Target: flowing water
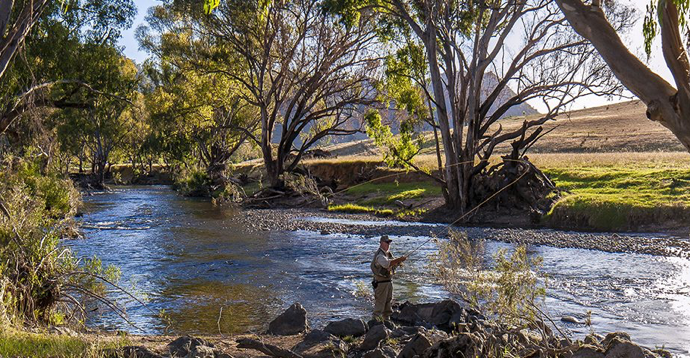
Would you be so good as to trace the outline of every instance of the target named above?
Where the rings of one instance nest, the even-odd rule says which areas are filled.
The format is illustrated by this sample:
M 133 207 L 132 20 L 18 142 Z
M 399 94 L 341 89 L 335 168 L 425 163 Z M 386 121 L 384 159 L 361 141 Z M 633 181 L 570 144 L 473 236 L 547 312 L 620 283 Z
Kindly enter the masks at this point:
M 234 212 L 214 207 L 207 201 L 184 198 L 164 187 L 128 187 L 86 197 L 82 222 L 86 239 L 67 241 L 81 257 L 99 256 L 104 263 L 117 265 L 122 271 L 121 285 L 146 302 L 145 307 L 115 289 L 109 294 L 124 303 L 136 329 L 108 311 L 93 317 L 90 324 L 137 333 L 187 333 L 226 334 L 260 330 L 271 319 L 294 302 L 299 302 L 307 309 L 312 326 L 318 326 L 333 318 L 369 316 L 372 305 L 365 295 L 371 291 L 369 262 L 378 245 L 378 238 L 341 234 L 322 235 L 318 232 L 302 231 L 247 232 L 232 220 Z M 597 332 L 626 331 L 639 343 L 651 347 L 663 345 L 676 354 L 690 356 L 690 260 L 669 257 L 532 246 L 528 254 L 543 257 L 543 270 L 548 276 L 547 306 L 549 315 L 559 320 L 564 314 L 584 319 L 587 311 L 591 311 L 592 328 Z M 431 279 L 426 257 L 435 251 L 435 244 L 429 241 L 406 264 L 393 284 L 397 301 L 426 302 L 448 297 L 448 293 Z M 395 236 L 392 250 L 400 253 L 415 248 L 425 241 L 426 237 Z M 558 322 L 561 327 L 578 337 L 587 334 L 589 327 Z M 500 248 L 511 248 L 510 243 L 486 242 L 487 260 Z M 357 225 L 382 225 L 378 222 L 358 221 Z M 325 217 L 304 220 L 328 221 Z

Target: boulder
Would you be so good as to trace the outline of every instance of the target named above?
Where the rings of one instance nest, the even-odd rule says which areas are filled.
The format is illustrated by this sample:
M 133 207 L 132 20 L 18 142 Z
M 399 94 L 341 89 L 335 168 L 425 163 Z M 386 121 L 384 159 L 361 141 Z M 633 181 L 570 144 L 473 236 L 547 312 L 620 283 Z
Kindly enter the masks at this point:
M 448 339 L 440 340 L 424 351 L 422 357 L 427 358 L 445 357 L 448 356 L 448 352 L 453 352 L 452 356 L 465 357 L 477 357 L 477 352 L 481 352 L 481 347 L 476 347 L 476 342 L 482 341 L 479 338 L 469 333 L 463 333 Z
M 368 326 L 370 330 L 371 328 L 377 325 L 381 325 L 381 324 L 385 325 L 388 329 L 393 330 L 397 329 L 398 327 L 393 321 L 389 320 L 382 321 L 378 319 L 372 319 L 367 322 L 367 326 Z
M 401 324 L 410 326 L 421 325 L 425 322 L 429 322 L 435 306 L 433 303 L 423 304 L 413 304 L 409 302 L 406 302 L 400 305 L 399 311 L 394 311 L 390 319 Z
M 193 350 L 198 346 L 203 346 L 213 348 L 214 346 L 213 344 L 202 339 L 190 336 L 184 336 L 178 338 L 172 342 L 167 345 L 169 352 L 171 357 L 187 357 L 189 353 Z
M 409 326 L 405 326 L 396 329 L 391 332 L 390 337 L 393 338 L 398 338 L 405 337 L 409 336 L 410 338 L 415 335 L 419 333 L 424 331 L 424 328 L 420 327 Z
M 600 348 L 594 345 L 585 344 L 580 346 L 577 350 L 573 352 L 571 358 L 605 358 L 604 351 Z
M 349 336 L 356 337 L 364 335 L 367 331 L 367 327 L 365 322 L 360 319 L 355 319 L 350 318 L 339 321 L 330 322 L 324 329 L 324 331 L 338 337 L 344 337 Z
M 365 352 L 362 357 L 363 358 L 394 358 L 396 357 L 396 353 L 393 349 L 389 347 L 382 348 L 384 349 L 379 348 Z
M 658 356 L 650 351 L 635 344 L 627 340 L 622 339 L 617 336 L 609 341 L 607 347 L 605 355 L 606 358 L 657 358 Z
M 268 334 L 285 336 L 290 335 L 295 335 L 307 331 L 309 328 L 306 315 L 307 313 L 300 303 L 295 303 L 284 312 L 269 323 Z
M 390 335 L 390 331 L 384 324 L 380 324 L 373 327 L 367 332 L 365 337 L 360 347 L 361 350 L 366 351 L 372 350 L 378 347 L 380 342 L 387 339 Z
M 620 340 L 631 341 L 631 339 L 628 333 L 622 332 L 613 332 L 608 334 L 607 334 L 603 340 L 601 340 L 601 345 L 606 348 L 613 339 L 617 338 Z
M 426 349 L 430 348 L 432 345 L 431 341 L 424 334 L 420 333 L 412 338 L 404 347 L 400 353 L 397 357 L 400 358 L 412 358 L 418 355 L 422 355 Z
M 448 299 L 442 301 L 435 304 L 432 311 L 428 322 L 434 325 L 439 328 L 447 331 L 451 328 L 450 323 L 452 318 L 457 319 L 457 314 L 461 315 L 465 315 L 461 306 L 456 302 L 452 300 Z
M 190 351 L 186 356 L 186 358 L 215 358 L 216 354 L 214 348 L 208 346 L 202 345 L 198 345 L 194 347 L 190 350 Z
M 117 349 L 110 349 L 103 352 L 103 357 L 108 358 L 162 358 L 162 356 L 151 351 L 144 347 L 136 346 L 127 346 Z
M 325 343 L 336 340 L 336 337 L 322 330 L 312 330 L 304 337 L 303 341 L 295 345 L 291 350 L 300 354 L 305 352 L 320 344 Z
M 453 327 L 461 323 L 465 323 L 469 314 L 460 304 L 452 300 L 448 299 L 436 303 L 416 304 L 405 302 L 399 307 L 399 311 L 394 312 L 391 317 L 392 320 L 404 325 L 421 326 L 429 328 L 436 327 L 450 333 Z

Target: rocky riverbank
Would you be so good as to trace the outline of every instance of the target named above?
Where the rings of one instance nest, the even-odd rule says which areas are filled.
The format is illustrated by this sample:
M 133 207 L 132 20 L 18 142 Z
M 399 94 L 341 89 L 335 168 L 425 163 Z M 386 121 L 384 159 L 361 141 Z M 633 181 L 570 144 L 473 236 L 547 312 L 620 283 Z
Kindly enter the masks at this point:
M 649 349 L 633 343 L 629 335 L 621 332 L 611 333 L 605 336 L 592 333 L 583 340 L 573 341 L 568 337 L 555 332 L 545 323 L 538 321 L 524 327 L 506 327 L 486 319 L 478 312 L 450 300 L 435 303 L 417 304 L 405 303 L 397 307 L 390 321 L 384 323 L 374 320 L 367 321 L 356 318 L 328 322 L 323 328 L 315 329 L 310 328 L 307 311 L 297 302 L 269 324 L 265 333 L 259 335 L 228 337 L 214 337 L 202 338 L 186 336 L 166 341 L 160 339 L 147 342 L 140 339 L 139 344 L 105 351 L 107 357 L 129 357 L 148 358 L 171 357 L 204 358 L 220 358 L 265 356 L 282 358 L 333 357 L 363 358 L 466 357 L 509 357 L 648 358 L 671 357 L 671 354 L 661 349 Z
M 385 233 L 394 236 L 427 236 L 446 237 L 448 233 L 448 226 L 444 224 L 435 224 L 416 222 L 401 222 L 366 214 L 352 214 L 336 213 L 315 209 L 243 209 L 235 218 L 250 231 L 297 230 L 307 230 L 320 232 L 325 235 L 332 233 L 339 233 L 370 236 L 377 236 Z M 562 248 L 578 248 L 614 252 L 635 253 L 690 258 L 690 240 L 673 237 L 656 237 L 612 233 L 587 233 L 546 229 L 530 229 L 467 227 L 453 227 L 457 230 L 466 232 L 469 238 L 475 240 L 494 240 L 504 242 L 551 246 Z

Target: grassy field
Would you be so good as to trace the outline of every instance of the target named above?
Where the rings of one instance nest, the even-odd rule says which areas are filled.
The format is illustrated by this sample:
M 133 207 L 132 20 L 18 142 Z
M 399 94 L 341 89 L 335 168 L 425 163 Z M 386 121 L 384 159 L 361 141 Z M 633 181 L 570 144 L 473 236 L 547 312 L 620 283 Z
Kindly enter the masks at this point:
M 549 176 L 562 191 L 562 197 L 544 219 L 546 225 L 556 227 L 612 231 L 621 230 L 651 230 L 686 227 L 690 219 L 690 154 L 682 152 L 624 152 L 620 153 L 546 153 L 530 155 L 530 159 Z M 344 190 L 330 210 L 404 216 L 422 213 L 424 209 L 413 211 L 404 211 L 408 206 L 430 208 L 421 204 L 440 205 L 442 200 L 439 186 L 429 181 L 422 182 L 382 183 L 371 182 L 357 185 Z M 377 157 L 358 157 L 362 163 L 376 161 Z M 338 166 L 339 160 L 331 160 L 331 165 Z
M 565 191 L 562 198 L 552 209 L 545 219 L 554 226 L 567 227 L 571 226 L 592 228 L 598 230 L 630 230 L 663 228 L 668 227 L 686 227 L 690 219 L 690 156 L 686 153 L 619 153 L 613 154 L 557 156 L 549 158 L 540 158 L 535 161 L 554 181 L 560 189 Z

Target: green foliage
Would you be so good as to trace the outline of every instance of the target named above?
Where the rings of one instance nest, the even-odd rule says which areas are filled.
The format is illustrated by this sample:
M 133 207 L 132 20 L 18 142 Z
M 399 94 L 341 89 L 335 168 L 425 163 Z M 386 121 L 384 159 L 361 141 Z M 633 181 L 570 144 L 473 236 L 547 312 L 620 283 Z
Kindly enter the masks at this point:
M 103 279 L 113 282 L 119 277 L 119 271 L 112 267 L 103 267 L 99 259 L 86 260 L 81 266 L 68 249 L 60 246 L 60 239 L 75 232 L 73 219 L 79 202 L 79 195 L 69 180 L 51 174 L 43 175 L 38 169 L 38 164 L 14 158 L 6 158 L 1 164 L 0 181 L 0 266 L 0 324 L 20 324 L 25 321 L 47 323 L 82 318 L 79 308 L 90 294 L 102 295 L 105 291 Z
M 659 31 L 663 18 L 663 12 L 668 1 L 672 2 L 678 8 L 678 22 L 681 29 L 681 33 L 687 33 L 688 27 L 688 19 L 690 16 L 690 1 L 686 0 L 650 0 L 649 4 L 646 7 L 646 12 L 643 24 L 643 34 L 645 41 L 645 51 L 648 57 L 651 55 L 651 46 L 654 39 L 659 35 Z
M 207 14 L 211 14 L 214 9 L 220 5 L 220 0 L 205 0 L 204 3 L 204 12 Z
M 187 174 L 181 175 L 176 181 L 173 188 L 186 196 L 197 197 L 210 197 L 212 193 L 211 189 L 212 183 L 208 175 L 205 171 L 194 170 Z
M 451 231 L 449 239 L 445 241 L 437 241 L 438 253 L 431 257 L 431 265 L 438 280 L 451 292 L 459 295 L 474 307 L 504 325 L 524 326 L 538 319 L 539 313 L 538 309 L 539 301 L 545 297 L 545 285 L 541 283 L 538 277 L 538 270 L 541 265 L 541 258 L 529 258 L 525 246 L 517 246 L 511 255 L 506 249 L 499 250 L 494 256 L 495 266 L 487 269 L 484 264 L 484 242 L 471 242 L 463 232 Z
M 346 194 L 359 195 L 370 195 L 368 194 L 382 195 L 386 196 L 386 200 L 395 200 L 394 197 L 406 197 L 410 198 L 415 197 L 423 197 L 414 195 L 417 194 L 422 194 L 426 196 L 440 195 L 440 188 L 432 182 L 403 182 L 401 183 L 395 182 L 390 183 L 368 183 L 356 185 L 351 187 L 346 190 Z
M 389 126 L 383 124 L 380 115 L 377 111 L 369 111 L 365 117 L 366 123 L 366 129 L 368 136 L 372 138 L 378 147 L 382 148 L 384 151 L 383 161 L 390 166 L 400 166 L 404 168 L 410 168 L 413 159 L 423 146 L 423 136 L 416 134 L 412 121 L 403 121 L 400 126 L 400 133 L 397 137 L 393 135 Z

